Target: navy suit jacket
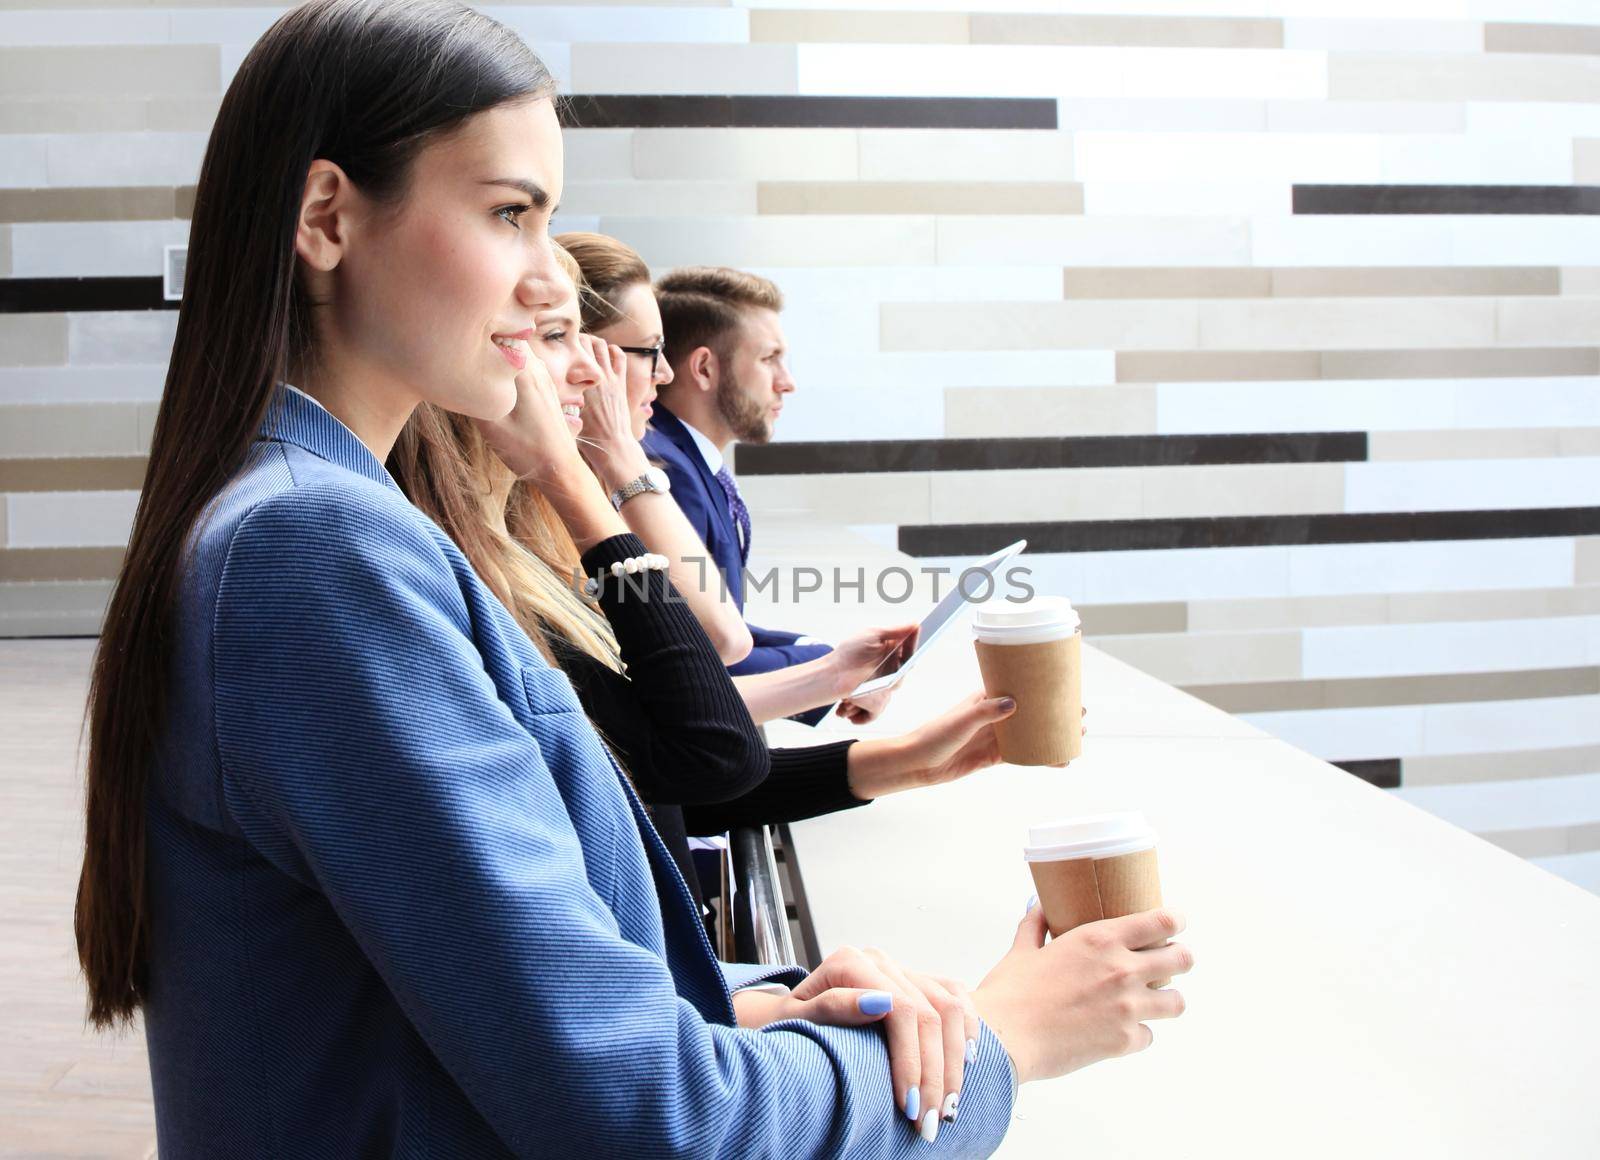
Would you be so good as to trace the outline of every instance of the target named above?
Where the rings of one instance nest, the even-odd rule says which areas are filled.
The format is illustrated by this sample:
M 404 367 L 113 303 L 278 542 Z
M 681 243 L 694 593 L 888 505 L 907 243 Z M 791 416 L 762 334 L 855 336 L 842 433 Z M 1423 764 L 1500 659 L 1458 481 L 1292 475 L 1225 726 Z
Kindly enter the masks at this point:
M 448 537 L 411 505 L 366 446 L 315 402 L 280 390 L 259 441 L 191 537 L 169 643 L 172 685 L 148 792 L 149 979 L 145 1023 L 162 1160 L 304 1157 L 762 1157 L 969 1156 L 992 1152 L 1011 1120 L 1012 1074 L 1004 1049 L 986 1028 L 961 1093 L 961 1116 L 928 1148 L 897 1108 L 881 1031 L 784 1021 L 757 1032 L 736 1028 L 728 987 L 774 971 L 717 965 L 677 868 L 560 670 L 551 668 Z
M 723 488 L 709 469 L 687 426 L 658 400 L 654 405 L 652 428 L 646 432 L 643 443 L 649 455 L 660 462 L 670 480 L 673 496 L 710 553 L 741 611 L 744 605 L 744 578 L 736 527 Z M 830 645 L 797 644 L 800 634 L 747 624 L 754 643 L 749 655 L 729 669 L 735 675 L 761 673 L 789 667 L 828 654 Z

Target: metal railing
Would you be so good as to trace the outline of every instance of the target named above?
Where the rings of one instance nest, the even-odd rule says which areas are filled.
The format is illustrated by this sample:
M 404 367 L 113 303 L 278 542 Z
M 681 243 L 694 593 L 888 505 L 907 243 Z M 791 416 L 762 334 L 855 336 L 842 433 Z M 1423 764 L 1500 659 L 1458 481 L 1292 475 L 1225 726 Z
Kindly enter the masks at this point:
M 727 855 L 733 887 L 730 898 L 725 897 L 725 913 L 731 917 L 733 955 L 736 961 L 772 965 L 797 963 L 797 959 L 789 925 L 788 911 L 771 833 L 765 826 L 730 831 Z

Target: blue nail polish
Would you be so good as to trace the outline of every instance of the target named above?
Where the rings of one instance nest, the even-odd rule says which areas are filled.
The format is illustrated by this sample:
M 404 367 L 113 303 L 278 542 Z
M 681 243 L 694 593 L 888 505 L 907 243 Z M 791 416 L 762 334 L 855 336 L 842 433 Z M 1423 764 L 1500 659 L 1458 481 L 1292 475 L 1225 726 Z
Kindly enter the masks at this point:
M 916 1087 L 911 1087 L 907 1094 L 905 1108 L 905 1112 L 908 1119 L 914 1122 L 918 1119 L 920 1108 L 920 1089 Z
M 1038 897 L 1035 893 L 1029 896 L 1025 906 L 1024 915 L 1028 914 L 1038 903 Z
M 888 1013 L 893 1010 L 893 996 L 887 991 L 866 991 L 858 997 L 858 1007 L 861 1013 L 868 1015 L 880 1015 Z

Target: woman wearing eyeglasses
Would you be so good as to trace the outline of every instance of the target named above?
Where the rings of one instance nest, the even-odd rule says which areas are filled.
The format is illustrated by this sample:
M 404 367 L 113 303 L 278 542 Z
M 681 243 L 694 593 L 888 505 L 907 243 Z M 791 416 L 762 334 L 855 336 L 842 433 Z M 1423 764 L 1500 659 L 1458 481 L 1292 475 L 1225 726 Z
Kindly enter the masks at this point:
M 670 575 L 726 663 L 732 665 L 749 653 L 752 638 L 703 541 L 666 490 L 666 475 L 651 464 L 641 444 L 659 387 L 673 381 L 673 371 L 664 354 L 663 322 L 646 264 L 634 250 L 613 237 L 589 232 L 568 232 L 555 239 L 578 263 L 584 285 L 580 289 L 583 330 L 620 350 L 626 366 L 614 358 L 610 373 L 624 375 L 626 414 L 609 407 L 585 407 L 581 440 L 586 456 L 632 530 L 653 551 L 672 560 Z M 875 672 L 890 653 L 914 646 L 915 624 L 864 629 L 842 641 L 825 656 L 775 672 L 738 676 L 734 683 L 757 724 L 842 702 L 840 715 L 859 725 L 871 719 L 879 709 L 849 702 L 848 694 Z M 641 494 L 648 487 L 664 494 Z
M 659 386 L 671 382 L 674 374 L 665 356 L 662 321 L 646 266 L 636 253 L 618 241 L 597 234 L 567 233 L 556 240 L 578 263 L 582 283 L 580 299 L 584 332 L 605 340 L 613 348 L 601 373 L 623 378 L 625 406 L 614 393 L 597 393 L 595 405 L 583 407 L 581 440 L 587 460 L 630 529 L 652 552 L 668 558 L 670 578 L 711 640 L 724 664 L 733 665 L 750 653 L 752 637 L 703 541 L 668 492 L 667 475 L 651 463 L 641 443 Z M 848 638 L 826 656 L 783 673 L 738 677 L 735 684 L 758 724 L 837 702 L 876 671 L 889 654 L 907 645 L 909 625 L 869 629 Z

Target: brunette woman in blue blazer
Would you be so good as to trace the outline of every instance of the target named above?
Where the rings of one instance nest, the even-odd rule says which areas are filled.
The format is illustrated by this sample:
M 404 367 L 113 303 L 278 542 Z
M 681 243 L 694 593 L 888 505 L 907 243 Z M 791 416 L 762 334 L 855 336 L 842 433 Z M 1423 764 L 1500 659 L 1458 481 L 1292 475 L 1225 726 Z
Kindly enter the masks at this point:
M 715 963 L 676 871 L 627 784 L 556 672 L 438 528 L 407 504 L 381 463 L 413 408 L 423 400 L 480 419 L 513 470 L 545 470 L 544 491 L 559 507 L 569 464 L 527 463 L 515 421 L 528 321 L 555 281 L 546 230 L 564 180 L 550 76 L 515 36 L 483 16 L 444 0 L 316 0 L 283 16 L 246 58 L 224 99 L 198 182 L 186 290 L 139 510 L 91 681 L 86 845 L 76 924 L 92 1022 L 106 1027 L 144 1013 L 161 1157 L 431 1156 L 804 1156 L 989 1153 L 1006 1131 L 1015 1085 L 1141 1046 L 1142 1019 L 1176 1014 L 1182 1000 L 1143 984 L 1187 968 L 1182 947 L 1147 950 L 1178 926 L 1162 911 L 1105 925 L 1104 936 L 1044 941 L 1036 908 L 974 999 L 981 1017 L 955 1123 L 893 1091 L 882 1032 L 786 1019 L 757 1032 L 735 1026 L 729 990 L 762 974 Z M 832 988 L 833 978 L 780 972 L 801 993 Z

